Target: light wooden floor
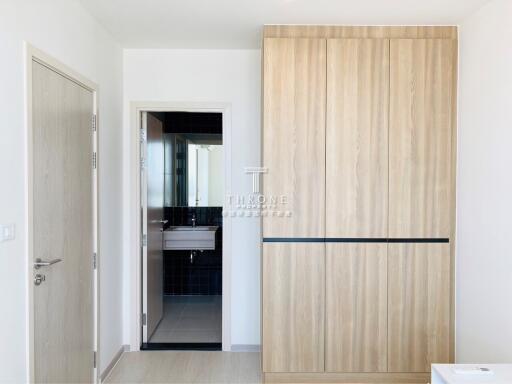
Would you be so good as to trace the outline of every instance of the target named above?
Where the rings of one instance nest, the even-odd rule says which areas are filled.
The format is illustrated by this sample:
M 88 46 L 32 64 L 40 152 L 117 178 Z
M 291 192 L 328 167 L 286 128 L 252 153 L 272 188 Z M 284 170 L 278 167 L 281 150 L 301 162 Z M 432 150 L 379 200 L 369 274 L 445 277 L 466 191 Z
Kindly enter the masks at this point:
M 217 383 L 235 383 L 246 384 L 261 383 L 260 366 L 260 353 L 228 352 L 164 351 L 145 351 L 143 352 L 128 352 L 123 355 L 105 382 L 110 383 Z

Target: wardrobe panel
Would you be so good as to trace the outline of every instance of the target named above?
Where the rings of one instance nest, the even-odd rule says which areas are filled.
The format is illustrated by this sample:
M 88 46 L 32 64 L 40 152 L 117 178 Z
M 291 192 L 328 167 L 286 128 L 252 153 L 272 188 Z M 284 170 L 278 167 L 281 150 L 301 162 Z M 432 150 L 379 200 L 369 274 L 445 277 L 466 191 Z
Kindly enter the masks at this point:
M 262 165 L 268 169 L 268 173 L 263 176 L 263 192 L 267 200 L 270 196 L 285 197 L 286 204 L 277 203 L 269 211 L 280 211 L 281 215 L 273 213 L 263 217 L 263 237 L 325 237 L 325 119 L 326 97 L 326 39 L 294 39 L 266 38 L 264 44 L 263 69 L 264 73 L 263 98 L 263 156 Z
M 262 322 L 263 341 L 262 350 L 263 372 L 324 372 L 324 332 L 325 310 L 325 245 L 321 243 L 263 243 Z
M 365 243 L 327 243 L 326 248 L 326 372 L 387 372 L 387 244 Z
M 389 39 L 333 39 L 327 41 L 327 107 L 326 132 L 326 237 L 387 237 L 388 211 L 388 124 L 389 102 Z
M 451 194 L 452 147 L 451 143 L 453 114 L 455 109 L 454 72 L 456 46 L 456 42 L 452 40 L 430 39 L 402 39 L 391 40 L 390 81 L 389 171 L 389 237 L 440 238 L 450 238 Z
M 411 243 L 407 244 L 388 244 L 388 371 L 393 372 L 429 372 L 431 363 L 449 363 L 450 341 L 450 247 L 448 243 Z

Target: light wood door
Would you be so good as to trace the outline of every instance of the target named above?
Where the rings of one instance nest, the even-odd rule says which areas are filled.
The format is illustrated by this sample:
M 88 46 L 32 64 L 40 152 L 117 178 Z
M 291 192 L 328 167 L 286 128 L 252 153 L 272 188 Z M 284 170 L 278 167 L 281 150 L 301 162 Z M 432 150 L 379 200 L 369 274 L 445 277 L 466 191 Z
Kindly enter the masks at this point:
M 263 64 L 264 68 L 263 149 L 263 166 L 268 167 L 268 174 L 263 175 L 263 191 L 265 196 L 285 196 L 287 204 L 279 204 L 271 210 L 291 213 L 283 216 L 270 215 L 263 218 L 263 237 L 325 237 L 325 119 L 326 97 L 326 41 L 322 39 L 277 39 L 271 38 L 264 41 L 264 53 Z
M 321 243 L 264 243 L 263 248 L 262 329 L 263 333 L 262 356 L 264 372 L 324 372 L 324 331 L 325 309 L 325 245 Z
M 332 39 L 327 42 L 327 93 L 326 148 L 326 237 L 387 237 L 388 205 L 388 121 L 389 99 L 389 39 Z
M 388 244 L 388 306 L 388 368 L 390 372 L 429 372 L 431 363 L 449 363 L 450 328 L 450 245 L 446 243 L 437 244 Z
M 94 244 L 93 209 L 93 173 L 92 162 L 93 144 L 92 135 L 93 93 L 67 78 L 35 61 L 32 64 L 32 112 L 33 134 L 32 140 L 33 156 L 33 254 L 34 260 L 50 261 L 61 260 L 52 265 L 34 269 L 34 276 L 38 274 L 46 279 L 34 287 L 34 380 L 39 383 L 93 383 L 94 314 L 93 299 L 93 249 Z
M 145 160 L 146 167 L 143 171 L 143 187 L 146 191 L 143 223 L 147 236 L 147 244 L 143 252 L 143 309 L 146 316 L 146 325 L 143 329 L 143 341 L 148 343 L 163 315 L 163 248 L 164 202 L 164 156 L 163 123 L 150 113 L 143 113 L 146 127 Z
M 452 123 L 455 109 L 455 90 L 454 92 L 456 42 L 452 40 L 430 39 L 401 39 L 391 41 L 390 87 L 389 188 L 389 237 L 438 238 L 450 238 L 451 196 Z
M 326 372 L 387 372 L 387 243 L 377 244 L 327 243 L 326 249 Z

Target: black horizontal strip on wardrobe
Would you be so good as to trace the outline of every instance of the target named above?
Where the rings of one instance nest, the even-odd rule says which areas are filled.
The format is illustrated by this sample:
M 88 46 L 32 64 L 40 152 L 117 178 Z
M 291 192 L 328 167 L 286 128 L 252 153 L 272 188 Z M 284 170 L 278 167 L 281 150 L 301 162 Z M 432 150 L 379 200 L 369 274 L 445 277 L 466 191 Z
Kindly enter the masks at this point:
M 293 237 L 287 238 L 263 238 L 263 243 L 449 243 L 449 238 L 307 238 Z
M 389 238 L 387 243 L 449 243 L 449 238 Z
M 387 243 L 389 239 L 385 238 L 326 238 L 325 237 L 324 242 L 329 243 Z

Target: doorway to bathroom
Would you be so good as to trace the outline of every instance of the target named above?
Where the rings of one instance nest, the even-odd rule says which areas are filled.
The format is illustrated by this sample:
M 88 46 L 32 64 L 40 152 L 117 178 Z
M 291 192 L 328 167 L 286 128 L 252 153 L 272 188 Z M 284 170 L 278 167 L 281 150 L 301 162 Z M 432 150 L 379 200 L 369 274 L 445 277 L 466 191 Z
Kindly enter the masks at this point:
M 228 286 L 225 271 L 230 266 L 227 256 L 226 238 L 229 243 L 229 218 L 223 217 L 224 197 L 229 186 L 229 155 L 225 144 L 226 109 L 183 108 L 184 110 L 140 110 L 140 135 L 139 139 L 140 179 L 140 302 L 139 345 L 142 350 L 168 349 L 191 350 L 229 350 L 229 318 L 224 316 L 229 307 L 229 295 L 226 300 L 225 290 Z

